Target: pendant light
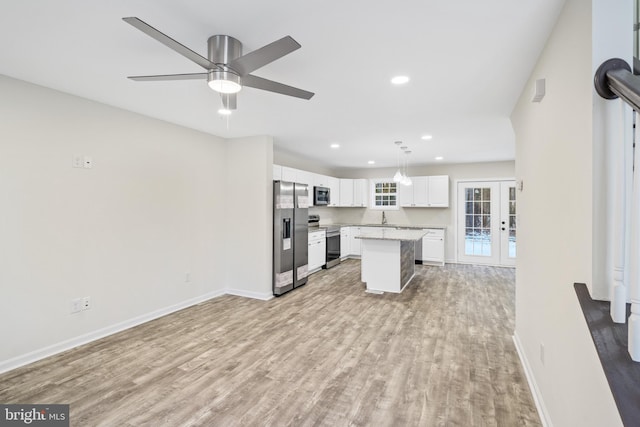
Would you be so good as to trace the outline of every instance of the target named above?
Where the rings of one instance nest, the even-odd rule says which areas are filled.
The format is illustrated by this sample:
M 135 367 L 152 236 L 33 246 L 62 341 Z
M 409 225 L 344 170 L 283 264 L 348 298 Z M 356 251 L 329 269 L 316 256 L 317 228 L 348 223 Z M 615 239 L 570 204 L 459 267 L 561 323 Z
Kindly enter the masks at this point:
M 409 158 L 405 157 L 405 168 L 403 180 L 402 179 L 401 183 L 407 186 L 411 186 L 412 185 L 412 181 L 410 177 L 408 175 L 408 159 Z M 411 154 L 411 150 L 405 150 L 404 152 L 406 156 L 407 155 Z
M 397 183 L 401 182 L 403 178 L 403 175 L 400 168 L 399 151 L 397 151 L 397 170 L 394 176 L 393 177 L 393 181 Z M 402 142 L 403 141 L 395 141 L 396 146 L 399 147 Z

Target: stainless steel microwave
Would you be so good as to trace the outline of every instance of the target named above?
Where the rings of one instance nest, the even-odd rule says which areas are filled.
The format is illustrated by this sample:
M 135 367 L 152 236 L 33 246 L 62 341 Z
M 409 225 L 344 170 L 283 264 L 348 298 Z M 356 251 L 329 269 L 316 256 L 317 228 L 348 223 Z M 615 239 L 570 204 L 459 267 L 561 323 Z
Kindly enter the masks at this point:
M 326 187 L 319 187 L 315 186 L 314 189 L 314 205 L 328 205 L 330 202 L 330 189 Z

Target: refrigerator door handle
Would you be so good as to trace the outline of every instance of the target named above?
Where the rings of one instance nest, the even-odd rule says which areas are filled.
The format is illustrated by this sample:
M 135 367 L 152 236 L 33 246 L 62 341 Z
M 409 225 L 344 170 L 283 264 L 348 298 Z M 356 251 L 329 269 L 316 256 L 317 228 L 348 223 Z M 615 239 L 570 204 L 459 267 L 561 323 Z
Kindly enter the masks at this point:
M 283 239 L 287 239 L 291 238 L 291 218 L 283 218 Z

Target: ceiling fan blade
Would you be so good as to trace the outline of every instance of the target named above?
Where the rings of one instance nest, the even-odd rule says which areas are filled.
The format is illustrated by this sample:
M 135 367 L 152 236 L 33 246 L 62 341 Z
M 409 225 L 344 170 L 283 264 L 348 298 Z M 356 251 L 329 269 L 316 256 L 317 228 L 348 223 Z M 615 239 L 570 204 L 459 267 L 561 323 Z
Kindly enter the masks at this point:
M 208 73 L 192 73 L 190 74 L 181 74 L 161 75 L 139 76 L 129 76 L 128 78 L 132 80 L 139 81 L 159 81 L 182 80 L 207 79 Z
M 314 96 L 314 93 L 266 79 L 250 74 L 242 77 L 242 84 L 246 86 L 290 96 L 309 100 L 310 98 Z
M 208 70 L 221 68 L 219 67 L 204 57 L 195 52 L 168 36 L 136 17 L 124 17 L 123 20 L 151 37 L 190 60 Z
M 291 37 L 287 36 L 240 57 L 233 60 L 227 65 L 241 76 L 247 75 L 253 71 L 266 65 L 300 48 L 302 46 Z
M 230 94 L 222 94 L 221 92 L 222 103 L 223 101 L 223 107 L 228 110 L 236 110 L 237 108 L 237 95 L 236 93 Z

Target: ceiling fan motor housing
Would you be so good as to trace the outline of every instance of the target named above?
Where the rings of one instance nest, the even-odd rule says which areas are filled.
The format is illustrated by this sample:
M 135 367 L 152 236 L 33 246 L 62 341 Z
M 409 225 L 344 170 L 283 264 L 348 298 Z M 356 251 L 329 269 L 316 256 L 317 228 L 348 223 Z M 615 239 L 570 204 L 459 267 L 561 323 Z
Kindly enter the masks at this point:
M 242 43 L 238 40 L 230 36 L 224 35 L 216 35 L 208 38 L 208 59 L 215 64 L 224 68 L 224 70 L 215 69 L 208 72 L 207 80 L 209 85 L 212 89 L 221 93 L 236 93 L 241 89 L 242 85 L 240 76 L 226 65 L 242 55 Z
M 242 54 L 242 43 L 238 40 L 230 36 L 224 35 L 213 35 L 208 40 L 208 59 L 215 64 L 225 66 L 235 59 L 239 58 Z

